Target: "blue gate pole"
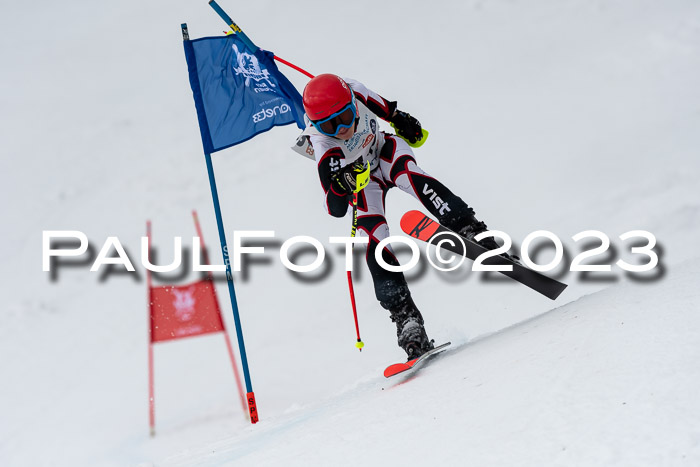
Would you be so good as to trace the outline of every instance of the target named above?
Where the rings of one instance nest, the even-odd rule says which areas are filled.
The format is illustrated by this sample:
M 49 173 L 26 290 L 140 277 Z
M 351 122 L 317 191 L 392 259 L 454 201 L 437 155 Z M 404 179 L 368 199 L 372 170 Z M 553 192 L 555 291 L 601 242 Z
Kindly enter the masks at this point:
M 251 423 L 258 423 L 258 412 L 251 381 L 239 313 L 233 279 L 230 258 L 223 223 L 211 156 L 209 153 L 205 153 L 206 162 L 210 185 L 216 217 L 220 241 L 226 272 L 229 293 L 233 311 L 234 320 L 245 382 L 247 394 L 246 395 Z
M 258 49 L 258 48 L 242 30 L 231 18 L 218 4 L 215 0 L 210 0 L 209 4 L 215 11 L 237 35 L 247 47 L 251 53 L 255 53 Z

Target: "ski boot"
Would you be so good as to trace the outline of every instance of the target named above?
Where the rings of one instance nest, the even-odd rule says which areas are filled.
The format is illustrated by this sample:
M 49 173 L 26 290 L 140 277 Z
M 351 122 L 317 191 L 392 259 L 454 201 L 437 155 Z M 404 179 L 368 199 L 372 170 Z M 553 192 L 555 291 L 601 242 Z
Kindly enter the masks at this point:
M 426 352 L 434 348 L 434 341 L 428 339 L 424 326 L 423 318 L 414 303 L 410 295 L 404 302 L 397 306 L 390 308 L 390 314 L 392 321 L 396 323 L 397 329 L 398 345 L 407 353 L 408 361 L 418 358 Z
M 463 237 L 480 245 L 489 250 L 499 248 L 499 246 L 495 241 L 494 237 L 487 237 L 477 242 L 474 237 L 487 230 L 486 224 L 482 221 L 478 221 L 476 218 L 472 217 L 470 223 L 459 229 L 457 233 Z
M 481 233 L 488 230 L 486 224 L 482 221 L 478 221 L 475 217 L 471 217 L 471 222 L 457 231 L 459 235 L 473 242 L 478 244 L 488 250 L 492 250 L 500 248 L 494 237 L 487 237 L 477 241 L 473 238 Z M 519 257 L 517 256 L 506 253 L 502 253 L 500 256 L 519 263 Z

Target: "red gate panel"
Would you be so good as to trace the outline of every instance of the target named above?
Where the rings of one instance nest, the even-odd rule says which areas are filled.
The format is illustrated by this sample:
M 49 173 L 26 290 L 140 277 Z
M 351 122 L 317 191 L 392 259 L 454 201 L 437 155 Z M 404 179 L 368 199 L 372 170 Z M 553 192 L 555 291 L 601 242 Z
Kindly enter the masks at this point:
M 151 287 L 150 292 L 151 301 L 150 305 L 151 317 L 151 342 L 158 342 L 222 331 L 225 331 L 212 282 L 208 280 L 203 280 L 189 285 Z

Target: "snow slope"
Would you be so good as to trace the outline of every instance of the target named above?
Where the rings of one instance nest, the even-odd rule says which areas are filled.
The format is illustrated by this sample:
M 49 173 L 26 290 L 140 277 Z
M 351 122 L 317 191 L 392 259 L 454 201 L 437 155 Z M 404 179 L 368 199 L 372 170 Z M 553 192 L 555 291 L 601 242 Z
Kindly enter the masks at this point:
M 433 423 L 433 433 L 460 442 L 442 443 L 445 459 L 469 459 L 478 445 L 481 463 L 509 462 L 510 449 L 522 464 L 604 462 L 622 459 L 610 445 L 628 446 L 638 464 L 698 463 L 697 405 L 682 393 L 698 388 L 692 334 L 697 297 L 692 295 L 700 217 L 698 148 L 700 144 L 700 8 L 695 0 L 650 1 L 504 0 L 453 2 L 355 2 L 356 8 L 312 0 L 221 4 L 257 43 L 317 74 L 326 71 L 356 77 L 418 117 L 432 134 L 417 154 L 420 165 L 463 197 L 491 227 L 505 230 L 518 241 L 539 228 L 555 232 L 575 255 L 581 249 L 569 237 L 583 230 L 597 229 L 611 236 L 618 256 L 630 260 L 629 246 L 616 238 L 628 230 L 645 229 L 657 235 L 661 257 L 658 277 L 640 283 L 618 271 L 606 276 L 562 275 L 571 287 L 553 303 L 514 283 L 485 283 L 466 269 L 450 274 L 412 274 L 411 287 L 432 338 L 452 341 L 456 348 L 409 383 L 389 389 L 379 376 L 384 366 L 403 357 L 386 313 L 376 304 L 366 268 L 358 270 L 355 282 L 365 351 L 357 353 L 341 254 L 333 253 L 327 277 L 303 282 L 280 265 L 275 245 L 236 282 L 253 383 L 263 421 L 252 428 L 241 414 L 225 348 L 219 335 L 156 346 L 156 439 L 148 438 L 145 274 L 89 273 L 90 261 L 81 260 L 52 274 L 41 272 L 42 230 L 82 230 L 97 254 L 107 236 L 118 236 L 136 263 L 146 219 L 152 219 L 159 260 L 170 261 L 172 236 L 194 236 L 190 210 L 198 210 L 207 245 L 217 245 L 215 222 L 178 26 L 186 20 L 192 37 L 218 34 L 225 26 L 204 2 L 164 1 L 99 4 L 75 1 L 3 4 L 5 39 L 0 47 L 0 179 L 3 225 L 0 326 L 0 465 L 102 465 L 248 463 L 281 463 L 314 440 L 322 441 L 319 463 L 332 452 L 375 453 L 365 464 L 390 463 L 394 454 L 379 447 L 413 442 Z M 288 150 L 298 131 L 284 126 L 213 157 L 227 230 L 275 230 L 278 241 L 300 234 L 327 237 L 347 234 L 349 224 L 324 214 L 313 164 Z M 471 392 L 472 400 L 438 394 L 436 405 L 400 416 L 378 417 L 386 405 L 396 413 L 431 391 Z M 388 222 L 395 233 L 402 212 L 419 207 L 408 197 L 390 191 Z M 538 357 L 514 366 L 508 356 L 527 345 Z M 658 388 L 658 400 L 631 388 L 632 379 Z M 535 326 L 548 332 L 534 344 L 518 332 Z M 558 310 L 489 338 L 480 338 L 553 309 Z M 171 274 L 162 282 L 194 280 L 194 274 Z M 288 187 L 293 196 L 262 190 L 263 186 Z M 286 75 L 301 89 L 306 78 L 289 70 Z M 640 421 L 632 433 L 607 432 L 608 425 L 622 429 Z M 634 303 L 644 314 L 631 332 Z M 519 376 L 525 379 L 528 399 L 521 399 Z M 607 298 L 620 309 L 600 311 Z M 427 462 L 433 457 L 420 450 L 414 458 Z M 548 390 L 562 402 L 554 410 Z M 483 396 L 471 384 L 483 380 Z M 546 381 L 534 372 L 549 369 Z M 686 345 L 662 345 L 675 338 Z M 514 431 L 501 431 L 506 420 Z
M 383 465 L 408 465 L 417 460 L 434 465 L 694 465 L 700 455 L 700 406 L 697 397 L 700 368 L 696 363 L 700 355 L 700 318 L 698 314 L 700 267 L 695 261 L 679 265 L 662 284 L 651 288 L 627 283 L 595 293 L 527 321 L 443 353 L 413 377 L 387 380 L 380 376 L 360 382 L 354 389 L 236 434 L 225 440 L 168 458 L 162 465 L 180 466 L 195 465 Z

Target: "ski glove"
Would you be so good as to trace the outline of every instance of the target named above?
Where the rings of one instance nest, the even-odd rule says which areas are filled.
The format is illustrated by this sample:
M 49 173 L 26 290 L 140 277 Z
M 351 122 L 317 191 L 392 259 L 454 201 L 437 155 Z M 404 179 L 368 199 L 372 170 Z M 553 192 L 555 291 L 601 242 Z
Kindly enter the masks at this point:
M 337 189 L 343 193 L 346 194 L 356 193 L 360 191 L 368 184 L 370 172 L 369 162 L 365 165 L 362 159 L 358 159 L 358 160 L 345 166 L 331 175 L 331 179 Z
M 423 136 L 423 131 L 419 121 L 408 113 L 401 111 L 397 109 L 395 113 L 390 120 L 396 130 L 397 135 L 407 140 L 409 143 L 414 144 L 421 140 Z

